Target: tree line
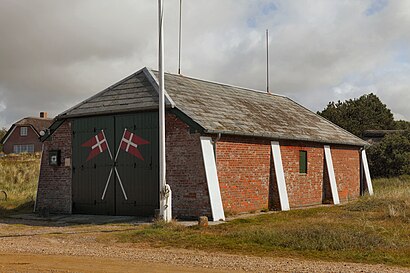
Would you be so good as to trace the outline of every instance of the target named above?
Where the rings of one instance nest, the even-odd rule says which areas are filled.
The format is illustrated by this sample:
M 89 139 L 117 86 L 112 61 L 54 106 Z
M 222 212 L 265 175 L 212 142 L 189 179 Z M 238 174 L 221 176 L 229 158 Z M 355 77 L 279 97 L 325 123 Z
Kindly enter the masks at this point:
M 369 166 L 372 176 L 377 177 L 389 177 L 403 175 L 410 175 L 410 122 L 402 120 L 395 121 L 391 111 L 375 94 L 371 93 L 354 99 L 350 99 L 343 102 L 329 102 L 325 109 L 317 114 L 322 116 L 359 137 L 363 138 L 364 131 L 369 130 L 392 130 L 391 133 L 387 133 L 381 142 L 372 145 L 366 149 L 369 161 Z

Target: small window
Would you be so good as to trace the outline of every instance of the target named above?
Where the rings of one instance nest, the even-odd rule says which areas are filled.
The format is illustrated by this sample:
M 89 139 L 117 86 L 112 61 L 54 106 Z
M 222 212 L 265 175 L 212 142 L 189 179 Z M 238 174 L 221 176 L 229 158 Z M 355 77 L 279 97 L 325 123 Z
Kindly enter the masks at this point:
M 20 136 L 27 136 L 28 132 L 28 128 L 26 127 L 20 127 Z
M 27 145 L 13 145 L 13 153 L 17 154 L 22 153 L 34 153 L 34 144 L 29 144 Z
M 34 153 L 34 144 L 31 144 L 27 145 L 27 152 L 30 153 Z
M 299 172 L 303 174 L 306 174 L 307 172 L 307 151 L 299 151 Z

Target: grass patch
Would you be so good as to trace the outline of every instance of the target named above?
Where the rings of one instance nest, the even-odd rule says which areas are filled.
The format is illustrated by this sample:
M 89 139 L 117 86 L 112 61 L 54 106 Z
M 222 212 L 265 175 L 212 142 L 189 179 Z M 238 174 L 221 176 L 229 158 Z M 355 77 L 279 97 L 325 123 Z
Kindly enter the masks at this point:
M 410 176 L 386 179 L 377 179 L 373 181 L 375 192 L 375 196 L 366 196 L 343 206 L 321 207 L 260 215 L 243 219 L 237 219 L 221 225 L 205 228 L 195 227 L 184 227 L 176 222 L 166 223 L 160 221 L 150 225 L 139 226 L 132 230 L 101 235 L 100 239 L 110 239 L 121 242 L 128 242 L 156 247 L 173 247 L 261 256 L 296 257 L 334 261 L 344 261 L 374 263 L 382 263 L 410 267 Z M 39 171 L 39 155 L 25 155 L 0 157 L 0 190 L 7 191 L 8 201 L 3 201 L 0 194 L 0 215 L 32 210 L 35 197 Z
M 380 263 L 410 267 L 410 223 L 409 219 L 410 197 L 410 177 L 405 177 L 391 179 L 379 179 L 374 181 L 375 196 L 365 196 L 354 202 L 342 206 L 322 207 L 269 214 L 234 220 L 224 224 L 205 228 L 181 226 L 174 222 L 169 224 L 161 223 L 138 227 L 131 231 L 119 232 L 113 235 L 116 241 L 148 245 L 155 247 L 172 247 L 263 256 L 275 256 L 298 257 L 314 259 L 371 263 Z
M 402 176 L 402 177 L 386 179 L 388 178 L 376 179 L 373 183 L 377 193 L 373 196 L 364 196 L 356 202 L 346 205 L 346 209 L 351 211 L 372 212 L 383 219 L 388 220 L 388 218 L 395 218 L 408 223 L 410 222 L 410 176 Z
M 4 200 L 5 198 L 4 194 L 0 192 L 0 215 L 4 215 L 17 212 L 28 211 L 32 211 L 35 198 L 40 166 L 40 154 L 20 154 L 18 155 L 11 155 L 0 157 L 0 191 L 5 191 L 7 195 L 7 200 Z

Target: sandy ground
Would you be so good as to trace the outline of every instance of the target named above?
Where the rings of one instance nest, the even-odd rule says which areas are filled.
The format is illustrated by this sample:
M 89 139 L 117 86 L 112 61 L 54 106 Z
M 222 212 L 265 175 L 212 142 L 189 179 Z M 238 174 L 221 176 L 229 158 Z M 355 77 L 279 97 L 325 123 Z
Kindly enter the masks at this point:
M 227 272 L 226 270 L 222 270 L 190 267 L 188 266 L 185 267 L 163 263 L 154 263 L 139 261 L 120 260 L 113 258 L 81 257 L 76 256 L 28 254 L 4 253 L 0 253 L 0 271 L 3 272 L 151 272 L 155 273 L 160 272 L 207 272 L 212 273 L 223 272 Z
M 202 251 L 164 248 L 160 249 L 145 247 L 139 245 L 115 243 L 96 239 L 99 235 L 115 231 L 130 229 L 133 226 L 112 224 L 108 225 L 68 226 L 53 226 L 49 223 L 40 224 L 37 222 L 9 220 L 0 219 L 0 272 L 235 272 L 389 272 L 410 272 L 408 268 L 393 267 L 382 265 L 375 265 L 348 263 L 313 261 L 285 258 L 262 258 L 258 257 L 217 253 L 209 253 Z

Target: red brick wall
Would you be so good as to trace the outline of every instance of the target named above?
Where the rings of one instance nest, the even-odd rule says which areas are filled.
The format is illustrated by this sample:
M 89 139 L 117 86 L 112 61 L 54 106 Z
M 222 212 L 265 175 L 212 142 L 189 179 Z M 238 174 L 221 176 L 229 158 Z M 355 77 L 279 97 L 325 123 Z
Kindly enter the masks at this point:
M 282 159 L 288 193 L 289 203 L 291 207 L 296 207 L 314 205 L 322 203 L 323 181 L 324 176 L 323 172 L 324 168 L 324 150 L 323 145 L 314 143 L 292 142 L 280 142 Z M 300 150 L 307 151 L 307 173 L 305 174 L 299 172 L 299 154 Z
M 16 126 L 13 132 L 9 137 L 6 142 L 3 146 L 3 152 L 7 154 L 12 153 L 13 153 L 13 145 L 23 145 L 34 144 L 34 152 L 41 152 L 42 147 L 42 143 L 39 140 L 39 138 L 35 131 L 34 131 L 32 127 L 28 126 Z M 27 136 L 20 136 L 20 127 L 27 127 Z
M 357 199 L 360 194 L 360 153 L 358 149 L 350 147 L 336 146 L 331 146 L 331 150 L 333 163 L 334 167 L 336 180 L 338 188 L 339 198 L 341 202 L 345 202 L 349 201 L 353 199 Z
M 40 176 L 38 187 L 36 206 L 36 211 L 46 211 L 52 213 L 65 213 L 70 214 L 72 209 L 71 178 L 71 166 L 64 166 L 65 159 L 69 158 L 71 162 L 72 155 L 71 146 L 71 124 L 66 120 L 54 133 L 49 141 L 44 141 L 44 148 L 41 161 Z M 61 150 L 61 166 L 50 166 L 48 163 L 50 150 Z
M 246 212 L 270 208 L 279 208 L 279 202 L 270 142 L 266 139 L 223 135 L 216 145 L 216 160 L 223 205 L 225 212 Z M 173 194 L 173 216 L 178 218 L 195 217 L 203 215 L 211 216 L 211 210 L 200 141 L 200 133 L 190 133 L 189 126 L 172 114 L 166 113 L 166 144 L 167 182 L 171 187 Z M 323 191 L 326 198 L 331 198 L 327 174 L 325 168 L 323 144 L 289 141 L 280 141 L 281 151 L 290 204 L 291 208 L 319 204 L 323 202 Z M 71 131 L 69 122 L 64 122 L 52 137 L 52 141 L 44 141 L 44 150 L 42 160 L 38 190 L 37 209 L 47 208 L 48 212 L 71 213 L 71 167 L 64 167 L 65 158 L 71 158 Z M 358 197 L 360 190 L 359 148 L 342 146 L 331 146 L 332 156 L 339 193 L 340 200 L 344 202 Z M 62 166 L 52 167 L 48 165 L 48 151 L 54 149 L 61 149 Z M 307 174 L 299 174 L 299 150 L 305 150 L 308 154 L 308 167 Z
M 246 137 L 227 137 L 223 136 L 217 144 L 216 152 L 217 156 L 217 166 L 223 204 L 225 211 L 238 212 L 244 212 L 268 208 L 279 209 L 280 205 L 270 144 L 270 140 Z M 329 184 L 325 167 L 323 144 L 292 141 L 280 141 L 282 159 L 289 200 L 291 208 L 320 204 L 326 199 L 331 198 Z M 359 148 L 343 146 L 331 146 L 332 156 L 341 202 L 346 201 L 359 196 L 360 189 Z M 308 157 L 308 166 L 306 174 L 299 174 L 299 150 L 307 151 Z
M 204 215 L 211 217 L 211 213 L 209 197 L 200 141 L 200 133 L 190 133 L 188 125 L 184 123 L 173 114 L 166 114 L 166 156 L 167 172 L 166 179 L 171 188 L 172 192 L 173 217 L 196 217 Z
M 261 209 L 268 208 L 269 198 L 269 190 L 271 162 L 270 141 L 258 139 L 237 137 L 222 136 L 216 145 L 216 150 L 217 170 L 223 205 L 225 212 L 246 212 Z

